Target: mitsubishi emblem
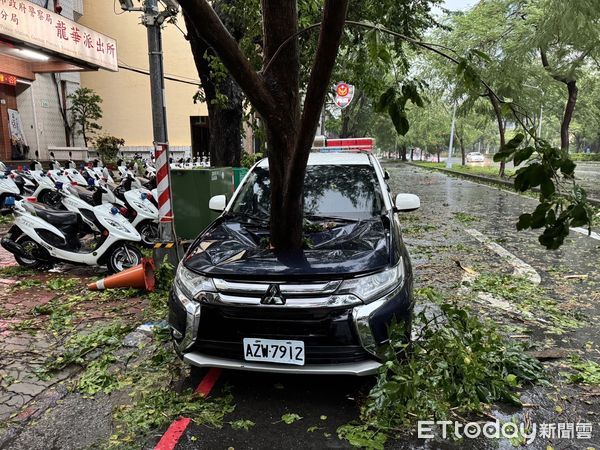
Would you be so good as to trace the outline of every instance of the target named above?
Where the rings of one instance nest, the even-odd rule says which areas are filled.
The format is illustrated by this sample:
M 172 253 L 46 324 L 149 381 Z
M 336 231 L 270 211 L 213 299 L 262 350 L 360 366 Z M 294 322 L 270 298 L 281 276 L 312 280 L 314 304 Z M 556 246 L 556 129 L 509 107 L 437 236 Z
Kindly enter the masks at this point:
M 286 301 L 280 290 L 279 284 L 271 284 L 266 292 L 264 296 L 261 300 L 261 304 L 266 305 L 285 305 Z

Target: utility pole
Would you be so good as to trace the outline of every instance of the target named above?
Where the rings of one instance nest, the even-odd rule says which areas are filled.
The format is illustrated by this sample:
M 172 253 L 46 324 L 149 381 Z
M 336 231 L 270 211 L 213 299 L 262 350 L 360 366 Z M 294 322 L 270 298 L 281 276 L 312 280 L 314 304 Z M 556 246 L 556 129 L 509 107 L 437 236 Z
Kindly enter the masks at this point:
M 144 3 L 144 15 L 142 18 L 142 22 L 147 28 L 150 79 L 153 128 L 154 143 L 168 143 L 165 97 L 164 74 L 162 44 L 161 26 L 164 19 L 159 12 L 157 0 L 146 0 Z
M 134 7 L 132 0 L 119 0 L 123 11 L 142 11 L 142 23 L 147 29 L 150 87 L 153 130 L 153 140 L 157 162 L 157 183 L 159 210 L 159 242 L 164 244 L 169 243 L 176 243 L 168 248 L 154 248 L 154 260 L 159 265 L 166 254 L 170 262 L 176 266 L 179 261 L 180 250 L 178 245 L 173 218 L 171 201 L 172 197 L 171 188 L 170 162 L 168 140 L 165 89 L 161 28 L 164 22 L 169 18 L 177 15 L 180 8 L 176 0 L 162 0 L 166 6 L 164 10 L 160 11 L 157 0 L 144 0 L 142 8 Z
M 452 119 L 451 128 L 451 133 L 449 146 L 448 157 L 446 163 L 446 168 L 450 169 L 452 168 L 452 164 L 451 160 L 452 156 L 454 141 L 455 125 L 456 113 L 457 105 L 455 101 L 454 103 Z
M 538 133 L 538 138 L 542 139 L 542 131 L 543 113 L 543 102 L 540 108 L 539 126 Z M 543 96 L 542 97 L 543 99 Z
M 159 211 L 159 225 L 158 230 L 160 243 L 176 243 L 171 248 L 154 248 L 154 259 L 159 265 L 166 255 L 171 263 L 176 266 L 181 258 L 177 241 L 173 216 L 170 164 L 170 157 L 168 139 L 165 88 L 161 27 L 166 19 L 177 14 L 179 6 L 167 1 L 167 8 L 161 13 L 158 6 L 158 0 L 145 0 L 143 4 L 143 10 L 142 23 L 147 27 L 149 66 L 153 129 L 153 138 L 156 151 L 157 167 L 157 179 Z

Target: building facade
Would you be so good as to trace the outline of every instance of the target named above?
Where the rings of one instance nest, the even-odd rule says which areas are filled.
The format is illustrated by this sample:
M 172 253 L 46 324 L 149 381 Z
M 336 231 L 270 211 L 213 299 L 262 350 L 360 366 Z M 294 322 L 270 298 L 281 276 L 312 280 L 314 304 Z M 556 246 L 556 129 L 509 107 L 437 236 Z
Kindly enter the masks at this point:
M 146 28 L 140 23 L 141 12 L 122 12 L 117 1 L 84 0 L 84 8 L 86 13 L 80 23 L 114 37 L 119 44 L 119 73 L 99 72 L 81 73 L 82 86 L 91 88 L 102 97 L 103 117 L 100 121 L 102 132 L 125 139 L 124 151 L 129 153 L 151 151 L 153 144 L 151 105 L 147 36 Z M 207 109 L 205 104 L 193 100 L 199 88 L 198 75 L 189 44 L 185 37 L 185 24 L 180 15 L 177 19 L 177 26 L 166 23 L 162 30 L 164 62 L 167 117 L 169 143 L 174 155 L 190 154 L 193 141 L 195 149 L 207 145 Z
M 37 157 L 42 160 L 48 159 L 50 150 L 66 154 L 66 148 L 83 145 L 68 113 L 69 102 L 67 97 L 80 86 L 80 72 L 101 70 L 116 71 L 118 58 L 115 40 L 81 24 L 84 10 L 83 0 L 0 0 L 0 161 L 31 159 Z

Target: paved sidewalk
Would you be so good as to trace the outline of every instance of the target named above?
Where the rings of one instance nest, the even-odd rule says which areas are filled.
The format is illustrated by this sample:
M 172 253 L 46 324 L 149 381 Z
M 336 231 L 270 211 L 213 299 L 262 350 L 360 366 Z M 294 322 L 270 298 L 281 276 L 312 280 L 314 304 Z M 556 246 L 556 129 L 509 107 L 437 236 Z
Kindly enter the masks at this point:
M 65 268 L 65 272 L 51 273 L 0 274 L 0 448 L 2 440 L 2 424 L 10 426 L 37 416 L 50 402 L 55 401 L 66 393 L 66 389 L 58 388 L 58 384 L 72 377 L 81 371 L 81 366 L 71 365 L 61 371 L 53 372 L 42 377 L 38 376 L 40 371 L 53 355 L 59 353 L 70 338 L 99 326 L 118 321 L 136 323 L 142 319 L 143 300 L 137 297 L 123 299 L 116 293 L 109 296 L 88 292 L 85 287 L 90 280 L 89 274 L 79 275 L 81 268 Z
M 2 247 L 0 247 L 0 267 L 14 266 L 17 265 L 17 264 L 12 254 L 7 251 Z

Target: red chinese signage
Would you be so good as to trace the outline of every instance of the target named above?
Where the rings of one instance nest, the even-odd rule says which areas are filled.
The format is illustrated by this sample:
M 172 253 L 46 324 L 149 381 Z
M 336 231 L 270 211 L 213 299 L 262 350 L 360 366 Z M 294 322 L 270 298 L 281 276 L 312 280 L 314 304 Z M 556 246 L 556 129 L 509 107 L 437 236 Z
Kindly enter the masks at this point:
M 118 63 L 115 40 L 26 0 L 0 0 L 0 35 L 45 49 L 86 63 L 113 71 L 118 71 Z
M 0 73 L 0 84 L 5 84 L 13 86 L 16 86 L 17 82 L 17 78 L 15 76 L 2 73 Z

